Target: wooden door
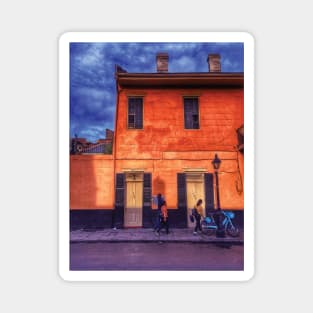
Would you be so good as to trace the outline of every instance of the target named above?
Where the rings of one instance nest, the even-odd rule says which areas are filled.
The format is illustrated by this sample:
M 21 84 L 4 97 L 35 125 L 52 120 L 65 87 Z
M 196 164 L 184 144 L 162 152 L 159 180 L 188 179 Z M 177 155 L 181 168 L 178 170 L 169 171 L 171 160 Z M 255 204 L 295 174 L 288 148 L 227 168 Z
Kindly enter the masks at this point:
M 132 173 L 130 174 L 126 174 L 126 203 L 124 215 L 124 227 L 142 227 L 142 219 L 143 197 L 143 173 Z
M 189 216 L 191 213 L 192 207 L 193 209 L 199 199 L 203 199 L 203 212 L 202 212 L 205 216 L 205 211 L 204 180 L 204 175 L 201 173 L 189 173 L 186 175 L 187 203 L 187 226 L 190 227 L 195 227 L 195 224 L 190 221 Z

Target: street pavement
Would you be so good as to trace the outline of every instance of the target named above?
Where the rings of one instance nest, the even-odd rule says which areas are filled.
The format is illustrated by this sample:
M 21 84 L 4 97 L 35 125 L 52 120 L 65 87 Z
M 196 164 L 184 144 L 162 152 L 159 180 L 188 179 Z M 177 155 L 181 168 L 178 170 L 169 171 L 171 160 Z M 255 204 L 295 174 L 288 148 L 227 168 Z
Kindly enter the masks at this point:
M 176 242 L 113 242 L 83 242 L 79 243 L 72 243 L 70 246 L 70 270 L 74 271 L 107 270 L 116 270 L 127 271 L 138 270 L 189 271 L 223 271 L 234 270 L 239 271 L 244 269 L 244 246 L 226 243 L 214 243 L 204 244 Z
M 193 235 L 193 229 L 188 228 L 180 229 L 179 228 L 171 229 L 169 234 L 166 234 L 164 230 L 161 230 L 160 236 L 156 235 L 152 228 L 128 228 L 124 229 L 115 229 L 79 230 L 72 230 L 70 233 L 70 243 L 97 242 L 156 242 L 160 241 L 165 242 L 187 243 L 185 242 L 202 243 L 219 243 L 244 244 L 244 234 L 243 229 L 240 229 L 240 233 L 238 237 L 233 237 L 227 236 L 224 238 L 217 238 L 214 234 L 209 236 L 201 233 L 202 234 Z

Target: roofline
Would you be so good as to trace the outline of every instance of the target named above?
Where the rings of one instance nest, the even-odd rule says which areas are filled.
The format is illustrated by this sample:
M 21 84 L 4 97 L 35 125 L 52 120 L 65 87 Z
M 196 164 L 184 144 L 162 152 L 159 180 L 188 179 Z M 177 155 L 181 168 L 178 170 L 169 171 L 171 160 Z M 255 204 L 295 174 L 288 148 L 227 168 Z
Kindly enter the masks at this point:
M 115 76 L 117 83 L 122 87 L 136 87 L 140 86 L 159 87 L 164 87 L 168 86 L 175 87 L 184 87 L 188 86 L 193 87 L 212 86 L 231 87 L 242 88 L 244 84 L 244 73 L 240 72 L 233 73 L 227 72 L 209 72 L 169 73 L 133 73 L 117 72 Z
M 143 73 L 136 73 L 122 72 L 118 72 L 115 74 L 119 77 L 177 77 L 175 76 L 179 77 L 183 76 L 186 77 L 194 76 L 205 77 L 205 76 L 210 77 L 215 77 L 213 76 L 220 77 L 228 77 L 232 76 L 237 77 L 241 76 L 241 77 L 245 76 L 243 72 L 171 72 L 161 73 L 157 72 Z

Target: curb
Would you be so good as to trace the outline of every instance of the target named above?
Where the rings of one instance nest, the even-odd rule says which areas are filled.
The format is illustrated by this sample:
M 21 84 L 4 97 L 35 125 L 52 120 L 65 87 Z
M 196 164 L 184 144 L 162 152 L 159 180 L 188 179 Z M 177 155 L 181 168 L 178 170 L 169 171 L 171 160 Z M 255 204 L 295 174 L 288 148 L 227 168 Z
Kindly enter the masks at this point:
M 222 243 L 234 245 L 241 245 L 245 244 L 243 240 L 226 240 L 222 238 L 220 240 L 218 239 L 206 240 L 208 241 L 202 240 L 181 240 L 165 239 L 159 238 L 161 239 L 140 239 L 136 240 L 122 239 L 118 240 L 114 239 L 110 240 L 96 239 L 92 240 L 84 239 L 70 240 L 71 245 L 72 244 L 81 243 L 184 243 L 203 244 L 209 244 Z
M 213 243 L 217 244 L 242 245 L 244 244 L 244 235 L 242 230 L 239 237 L 235 237 L 228 236 L 224 237 L 218 237 L 214 234 L 209 236 L 201 234 L 196 236 L 186 232 L 173 229 L 169 236 L 164 233 L 162 233 L 158 236 L 151 232 L 152 228 L 147 231 L 133 232 L 123 231 L 119 232 L 111 231 L 92 231 L 80 230 L 71 232 L 69 240 L 71 244 L 80 243 L 150 243 L 178 243 L 209 244 Z

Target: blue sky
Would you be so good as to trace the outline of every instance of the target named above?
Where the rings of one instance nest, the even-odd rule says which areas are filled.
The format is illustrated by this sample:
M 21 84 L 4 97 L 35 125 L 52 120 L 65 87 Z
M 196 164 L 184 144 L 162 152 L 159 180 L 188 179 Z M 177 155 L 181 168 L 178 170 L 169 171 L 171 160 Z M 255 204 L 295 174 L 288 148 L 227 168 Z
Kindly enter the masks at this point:
M 211 53 L 219 53 L 221 57 L 221 64 L 222 72 L 244 72 L 243 62 L 244 58 L 242 43 L 133 43 L 70 43 L 70 136 L 82 137 L 92 142 L 105 137 L 105 128 L 114 130 L 116 95 L 114 74 L 115 64 L 119 65 L 129 72 L 134 73 L 151 73 L 156 72 L 156 53 L 166 51 L 169 55 L 169 72 L 208 72 L 207 56 Z

